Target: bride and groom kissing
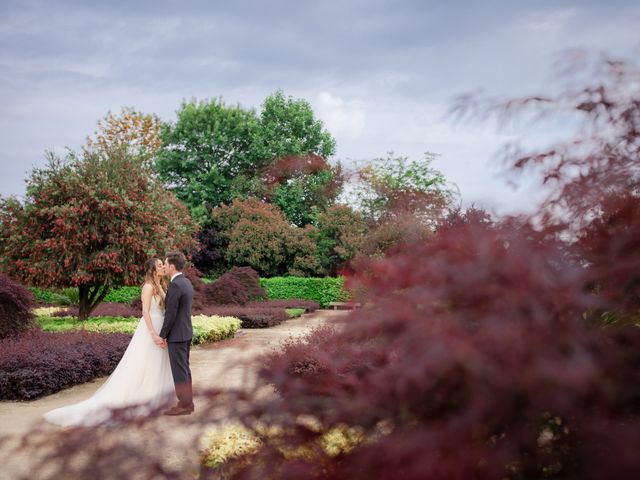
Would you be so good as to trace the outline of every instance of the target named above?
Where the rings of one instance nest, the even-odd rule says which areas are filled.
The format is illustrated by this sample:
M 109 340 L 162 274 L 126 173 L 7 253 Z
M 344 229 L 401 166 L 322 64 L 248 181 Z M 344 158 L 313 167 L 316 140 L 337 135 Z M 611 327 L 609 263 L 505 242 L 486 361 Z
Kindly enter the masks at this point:
M 182 273 L 186 263 L 184 255 L 179 252 L 169 252 L 164 261 L 150 258 L 145 265 L 145 279 L 141 294 L 143 313 L 129 344 L 116 368 L 101 387 L 89 398 L 81 402 L 55 409 L 44 414 L 44 418 L 51 423 L 64 426 L 90 426 L 107 422 L 115 417 L 120 408 L 125 416 L 145 415 L 172 403 L 177 399 L 177 403 L 163 413 L 170 416 L 187 415 L 194 411 L 191 373 L 189 365 L 190 348 L 193 330 L 191 316 L 193 297 L 192 283 Z

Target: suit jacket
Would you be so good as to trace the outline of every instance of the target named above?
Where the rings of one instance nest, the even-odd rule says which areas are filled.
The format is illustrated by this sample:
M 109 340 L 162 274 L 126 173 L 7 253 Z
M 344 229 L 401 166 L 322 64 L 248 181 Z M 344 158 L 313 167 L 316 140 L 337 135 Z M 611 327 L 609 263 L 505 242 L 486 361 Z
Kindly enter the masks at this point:
M 160 332 L 159 336 L 169 342 L 178 342 L 191 341 L 193 334 L 191 315 L 193 296 L 193 287 L 190 281 L 183 275 L 178 275 L 169 283 L 165 301 L 165 313 L 164 322 Z

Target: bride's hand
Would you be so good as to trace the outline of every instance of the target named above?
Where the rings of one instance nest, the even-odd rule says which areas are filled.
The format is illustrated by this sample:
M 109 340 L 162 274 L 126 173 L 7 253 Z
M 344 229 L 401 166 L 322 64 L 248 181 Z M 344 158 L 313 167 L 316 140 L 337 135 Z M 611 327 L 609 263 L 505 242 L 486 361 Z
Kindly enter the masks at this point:
M 164 339 L 163 339 L 158 335 L 157 334 L 153 336 L 153 339 L 154 343 L 160 347 L 164 347 L 165 343 Z

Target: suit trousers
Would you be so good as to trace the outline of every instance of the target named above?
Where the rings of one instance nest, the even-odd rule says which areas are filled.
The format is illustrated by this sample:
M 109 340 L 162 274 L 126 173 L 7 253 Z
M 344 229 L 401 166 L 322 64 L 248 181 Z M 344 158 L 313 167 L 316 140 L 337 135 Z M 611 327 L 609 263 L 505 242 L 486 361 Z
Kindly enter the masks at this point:
M 191 341 L 183 342 L 168 342 L 168 348 L 169 358 L 177 396 L 179 401 L 178 405 L 182 407 L 193 407 L 193 400 L 191 372 L 189 366 L 189 357 Z

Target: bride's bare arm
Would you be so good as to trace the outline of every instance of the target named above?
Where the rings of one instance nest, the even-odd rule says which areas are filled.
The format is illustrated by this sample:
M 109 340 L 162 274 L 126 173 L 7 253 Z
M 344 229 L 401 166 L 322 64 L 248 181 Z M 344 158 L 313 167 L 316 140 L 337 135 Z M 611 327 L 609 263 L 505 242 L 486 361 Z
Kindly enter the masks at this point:
M 159 345 L 163 344 L 163 340 L 159 336 L 154 327 L 151 320 L 150 313 L 151 303 L 153 292 L 153 287 L 149 284 L 145 284 L 142 289 L 141 298 L 142 302 L 143 316 L 148 330 L 154 342 Z

